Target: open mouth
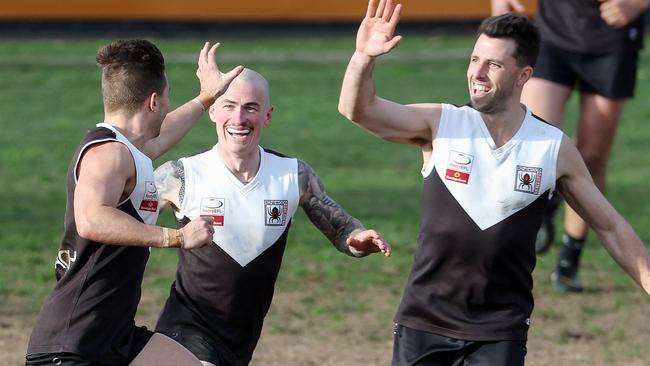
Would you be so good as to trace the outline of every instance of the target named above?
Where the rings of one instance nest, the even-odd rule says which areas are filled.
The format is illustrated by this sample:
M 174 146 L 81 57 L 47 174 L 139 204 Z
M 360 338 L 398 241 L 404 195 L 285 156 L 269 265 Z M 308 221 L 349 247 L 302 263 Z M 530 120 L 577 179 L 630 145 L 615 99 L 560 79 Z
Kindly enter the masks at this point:
M 473 83 L 472 84 L 472 93 L 475 95 L 483 95 L 488 93 L 491 89 L 488 85 L 482 84 L 480 84 L 475 82 Z
M 250 133 L 251 133 L 251 129 L 242 127 L 237 128 L 231 127 L 226 127 L 226 132 L 236 140 L 245 140 Z

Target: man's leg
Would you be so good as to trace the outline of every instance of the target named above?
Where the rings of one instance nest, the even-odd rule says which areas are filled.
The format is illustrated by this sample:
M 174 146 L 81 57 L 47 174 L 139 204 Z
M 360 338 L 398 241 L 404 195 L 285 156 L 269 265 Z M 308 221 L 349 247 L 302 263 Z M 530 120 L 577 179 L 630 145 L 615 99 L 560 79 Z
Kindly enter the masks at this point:
M 625 104 L 626 99 L 613 99 L 591 93 L 582 93 L 580 103 L 580 114 L 576 133 L 575 142 L 587 166 L 597 187 L 604 192 L 608 160 L 618 124 Z M 557 290 L 578 292 L 582 290 L 582 286 L 578 277 L 579 261 L 588 231 L 588 227 L 578 214 L 567 205 L 565 219 L 565 234 L 562 241 L 562 247 L 557 260 L 555 271 L 552 277 L 554 286 Z
M 527 351 L 526 346 L 526 342 L 522 341 L 499 341 L 495 342 L 475 342 L 476 349 L 466 356 L 462 365 L 473 366 L 524 366 L 524 362 Z
M 566 104 L 571 94 L 572 89 L 565 85 L 539 78 L 534 77 L 527 82 L 523 90 L 522 97 L 522 101 L 533 113 L 556 127 L 561 128 L 563 123 L 564 113 Z M 555 235 L 554 217 L 561 200 L 559 195 L 556 191 L 546 209 L 540 229 L 538 232 L 535 245 L 537 254 L 545 253 L 550 247 Z
M 189 351 L 181 345 L 172 339 L 160 333 L 155 333 L 150 339 L 142 350 L 135 359 L 131 362 L 130 366 L 165 366 L 188 365 L 202 366 L 201 362 Z

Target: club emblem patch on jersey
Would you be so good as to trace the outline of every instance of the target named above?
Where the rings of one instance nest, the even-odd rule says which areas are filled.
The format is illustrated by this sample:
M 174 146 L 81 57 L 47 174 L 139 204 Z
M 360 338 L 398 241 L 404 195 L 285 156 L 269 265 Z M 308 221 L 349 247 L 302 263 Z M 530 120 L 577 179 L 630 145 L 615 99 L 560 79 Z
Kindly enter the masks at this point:
M 265 210 L 265 226 L 285 226 L 288 210 L 288 200 L 264 200 Z
M 516 172 L 516 180 L 514 190 L 516 191 L 538 195 L 540 189 L 542 177 L 542 168 L 533 167 L 529 167 L 517 165 Z
M 158 201 L 158 196 L 156 187 L 154 181 L 145 181 L 145 193 L 143 198 L 139 209 L 144 211 L 155 212 L 157 211 Z
M 452 150 L 449 157 L 447 171 L 446 169 L 445 179 L 460 183 L 467 184 L 470 176 L 472 165 L 473 159 L 473 155 L 466 154 Z
M 209 197 L 205 198 L 201 198 L 200 211 L 200 216 L 205 217 L 212 217 L 213 221 L 213 226 L 224 226 L 225 208 L 225 198 L 220 198 Z

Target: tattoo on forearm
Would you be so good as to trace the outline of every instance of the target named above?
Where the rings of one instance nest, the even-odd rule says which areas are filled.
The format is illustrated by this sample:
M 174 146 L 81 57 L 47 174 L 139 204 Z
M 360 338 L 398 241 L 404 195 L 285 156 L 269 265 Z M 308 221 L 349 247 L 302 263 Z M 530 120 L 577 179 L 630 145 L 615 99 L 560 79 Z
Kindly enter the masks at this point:
M 306 163 L 299 161 L 298 173 L 299 177 L 300 195 L 300 202 L 301 206 L 311 221 L 337 248 L 340 251 L 350 254 L 346 240 L 350 233 L 356 229 L 363 229 L 361 222 L 347 213 L 344 209 L 327 195 L 320 179 L 313 170 Z

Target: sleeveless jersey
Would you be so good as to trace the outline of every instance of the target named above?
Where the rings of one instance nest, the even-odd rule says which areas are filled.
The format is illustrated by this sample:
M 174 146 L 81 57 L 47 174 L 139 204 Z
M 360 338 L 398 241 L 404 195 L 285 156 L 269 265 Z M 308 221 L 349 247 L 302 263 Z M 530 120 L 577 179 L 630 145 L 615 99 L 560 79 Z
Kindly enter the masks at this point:
M 423 170 L 424 182 L 420 230 L 413 267 L 395 320 L 404 326 L 453 338 L 478 341 L 525 340 L 533 307 L 531 274 L 536 262 L 534 243 L 545 207 L 555 186 L 557 158 L 563 134 L 560 130 L 540 120 L 527 111 L 522 125 L 510 141 L 497 149 L 479 112 L 471 108 L 444 105 L 429 165 Z
M 198 332 L 223 353 L 234 365 L 247 365 L 260 335 L 264 318 L 270 306 L 285 247 L 289 227 L 299 201 L 297 159 L 280 156 L 260 148 L 261 161 L 257 175 L 247 184 L 241 183 L 227 168 L 221 160 L 215 147 L 211 150 L 192 157 L 180 159 L 184 167 L 185 181 L 184 196 L 176 218 L 183 224 L 200 216 L 213 216 L 214 223 L 213 245 L 197 249 L 179 251 L 179 262 L 176 278 L 158 324 L 157 330 L 172 336 L 175 331 L 188 328 Z
M 591 54 L 599 54 L 624 50 L 634 51 L 643 48 L 644 23 L 643 14 L 626 26 L 619 28 L 610 27 L 601 17 L 599 7 L 601 3 L 597 0 L 540 0 L 538 6 L 538 12 L 535 18 L 535 22 L 539 28 L 542 40 L 550 43 L 561 49 L 568 51 Z
M 129 148 L 135 163 L 137 180 L 133 193 L 116 207 L 144 224 L 154 224 L 158 216 L 158 197 L 154 181 L 152 161 L 111 125 L 102 122 L 88 132 L 76 150 L 68 169 L 67 182 L 67 200 L 64 224 L 64 236 L 54 265 L 57 281 L 55 288 L 46 299 L 36 320 L 27 350 L 27 354 L 67 352 L 78 354 L 89 360 L 106 364 L 127 364 L 136 334 L 134 318 L 141 294 L 141 283 L 149 252 L 149 248 L 109 245 L 81 238 L 77 231 L 74 214 L 74 196 L 77 180 L 76 172 L 81 157 L 86 149 L 95 144 L 110 141 L 121 142 Z

